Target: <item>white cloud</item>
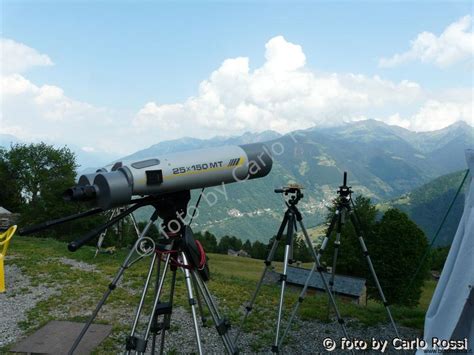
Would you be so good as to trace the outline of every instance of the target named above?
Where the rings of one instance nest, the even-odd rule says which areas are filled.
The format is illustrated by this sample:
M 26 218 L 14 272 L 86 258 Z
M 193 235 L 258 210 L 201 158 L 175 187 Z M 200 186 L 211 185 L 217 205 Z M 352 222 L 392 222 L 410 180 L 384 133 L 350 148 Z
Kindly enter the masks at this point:
M 129 152 L 132 145 L 125 143 L 124 134 L 119 129 L 124 125 L 124 121 L 118 118 L 112 119 L 113 112 L 107 109 L 95 107 L 87 103 L 75 100 L 65 95 L 62 89 L 56 86 L 48 85 L 37 86 L 19 73 L 0 77 L 0 94 L 2 99 L 0 114 L 0 133 L 14 135 L 24 141 L 33 141 L 44 140 L 51 143 L 74 144 L 80 146 L 95 147 L 100 151 L 122 153 Z
M 272 71 L 273 70 L 277 72 L 284 71 L 292 71 L 300 68 L 304 66 L 306 62 L 306 58 L 300 45 L 296 45 L 286 41 L 283 36 L 277 36 L 268 41 L 265 46 L 266 50 L 265 57 L 266 58 L 265 69 Z
M 94 147 L 84 146 L 85 147 L 81 147 L 81 150 L 88 153 L 92 153 L 96 151 Z
M 452 89 L 436 94 L 427 92 L 417 83 L 410 81 L 393 82 L 379 77 L 356 74 L 326 73 L 316 73 L 306 68 L 306 57 L 301 46 L 288 42 L 282 35 L 269 40 L 265 47 L 265 62 L 258 68 L 250 70 L 249 58 L 241 57 L 227 59 L 199 85 L 196 95 L 179 102 L 163 104 L 151 101 L 131 112 L 124 110 L 118 111 L 92 105 L 70 97 L 60 87 L 52 85 L 38 85 L 32 82 L 20 72 L 5 74 L 1 78 L 0 92 L 2 99 L 0 114 L 0 133 L 12 134 L 25 141 L 45 140 L 49 142 L 77 146 L 78 151 L 101 154 L 105 152 L 123 155 L 161 141 L 188 136 L 206 138 L 216 135 L 234 135 L 249 131 L 256 132 L 271 129 L 282 133 L 314 126 L 336 125 L 346 121 L 355 121 L 367 118 L 377 118 L 386 122 L 417 130 L 430 130 L 444 127 L 457 120 L 465 120 L 472 123 L 472 90 Z
M 379 62 L 379 67 L 394 67 L 407 62 L 414 61 L 420 61 L 424 63 L 433 63 L 439 67 L 444 68 L 459 62 L 468 60 L 472 60 L 474 49 L 474 35 L 472 31 L 472 17 L 468 15 L 461 18 L 447 27 L 441 35 L 437 36 L 430 32 L 422 32 L 412 41 L 408 51 L 395 55 L 389 58 L 382 58 Z
M 34 49 L 29 47 L 24 44 L 16 42 L 10 39 L 2 38 L 0 40 L 0 66 L 2 75 L 12 74 L 13 73 L 22 73 L 36 66 L 49 66 L 54 65 L 52 61 L 46 54 L 41 54 Z
M 297 129 L 302 129 L 318 125 L 335 125 L 345 121 L 356 120 L 363 116 L 369 116 L 390 107 L 411 106 L 424 95 L 420 85 L 406 80 L 396 83 L 381 78 L 377 76 L 369 77 L 363 75 L 330 73 L 316 75 L 305 67 L 306 58 L 300 46 L 288 42 L 281 36 L 272 38 L 266 45 L 265 63 L 254 71 L 249 70 L 249 59 L 244 57 L 228 59 L 204 81 L 199 86 L 198 94 L 181 103 L 161 104 L 150 102 L 139 110 L 133 121 L 134 127 L 143 132 L 155 129 L 160 132 L 166 132 L 168 137 L 175 138 L 183 134 L 183 129 L 189 127 L 189 131 L 198 136 L 210 136 L 218 134 L 229 135 L 247 130 L 256 131 L 271 129 L 284 133 Z
M 412 116 L 409 128 L 416 131 L 429 131 L 443 128 L 457 121 L 462 120 L 472 125 L 473 123 L 473 110 L 471 102 L 464 102 L 446 101 L 442 102 L 430 99 L 422 106 L 416 114 Z

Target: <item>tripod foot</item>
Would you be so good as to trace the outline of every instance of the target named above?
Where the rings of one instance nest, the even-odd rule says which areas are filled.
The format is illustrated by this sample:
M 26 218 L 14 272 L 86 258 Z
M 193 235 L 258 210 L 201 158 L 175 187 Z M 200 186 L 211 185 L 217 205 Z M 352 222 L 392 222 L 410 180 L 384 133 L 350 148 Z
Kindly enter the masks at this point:
M 134 350 L 140 353 L 142 353 L 146 351 L 147 345 L 147 340 L 133 336 L 128 336 L 126 339 L 126 349 L 127 351 Z

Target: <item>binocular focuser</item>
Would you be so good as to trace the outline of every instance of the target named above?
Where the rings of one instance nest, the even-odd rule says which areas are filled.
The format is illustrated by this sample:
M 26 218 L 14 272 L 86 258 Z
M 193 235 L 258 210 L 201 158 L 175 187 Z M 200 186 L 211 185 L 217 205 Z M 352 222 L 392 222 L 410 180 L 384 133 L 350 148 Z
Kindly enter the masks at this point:
M 104 210 L 130 203 L 133 196 L 159 195 L 172 192 L 202 188 L 252 179 L 266 176 L 272 169 L 272 158 L 269 150 L 263 143 L 255 143 L 238 146 L 228 146 L 176 153 L 165 156 L 131 161 L 118 162 L 113 165 L 99 170 L 95 173 L 82 175 L 79 179 L 77 185 L 64 192 L 64 199 L 71 201 L 94 201 L 96 205 Z

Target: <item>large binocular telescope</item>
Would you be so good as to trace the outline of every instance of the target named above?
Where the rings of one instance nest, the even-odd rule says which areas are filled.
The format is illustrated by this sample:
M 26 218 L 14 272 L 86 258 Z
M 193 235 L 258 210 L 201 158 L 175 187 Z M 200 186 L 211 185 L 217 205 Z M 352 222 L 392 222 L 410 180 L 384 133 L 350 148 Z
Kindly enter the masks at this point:
M 104 210 L 131 203 L 133 196 L 158 195 L 185 190 L 189 190 L 243 181 L 266 176 L 270 172 L 272 165 L 272 157 L 267 147 L 261 143 L 254 143 L 245 145 L 220 147 L 189 151 L 131 161 L 122 161 L 98 170 L 96 173 L 82 175 L 79 179 L 77 185 L 65 191 L 64 199 L 74 201 L 92 201 L 99 207 Z

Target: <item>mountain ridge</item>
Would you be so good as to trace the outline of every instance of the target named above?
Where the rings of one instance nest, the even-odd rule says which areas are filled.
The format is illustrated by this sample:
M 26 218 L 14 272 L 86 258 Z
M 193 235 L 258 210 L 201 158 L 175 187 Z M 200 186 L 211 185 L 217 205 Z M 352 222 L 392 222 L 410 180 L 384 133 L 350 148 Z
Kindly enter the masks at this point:
M 249 182 L 225 185 L 226 195 L 213 206 L 201 204 L 199 217 L 195 219 L 195 230 L 208 230 L 219 236 L 233 234 L 243 239 L 266 240 L 276 232 L 285 207 L 280 196 L 273 193 L 273 189 L 293 182 L 305 186 L 305 198 L 299 203 L 309 228 L 323 222 L 329 204 L 336 195 L 336 191 L 342 180 L 342 172 L 348 171 L 350 184 L 355 192 L 369 197 L 376 203 L 396 198 L 413 190 L 440 176 L 465 168 L 463 149 L 473 146 L 474 128 L 462 121 L 440 130 L 431 132 L 413 132 L 401 127 L 389 125 L 377 120 L 364 120 L 333 127 L 316 127 L 292 132 L 282 135 L 271 130 L 258 133 L 246 133 L 240 136 L 226 137 L 219 136 L 209 139 L 187 138 L 161 142 L 117 160 L 146 158 L 174 152 L 226 145 L 236 145 L 263 141 L 270 147 L 276 144 L 284 148 L 284 154 L 274 156 L 273 170 L 267 177 Z M 145 209 L 137 214 L 138 219 L 148 219 L 150 211 Z M 192 191 L 193 203 L 197 200 L 198 192 Z
M 401 210 L 408 214 L 413 221 L 424 231 L 429 241 L 432 241 L 438 228 L 452 201 L 466 173 L 466 169 L 441 176 L 399 197 L 380 204 L 378 207 L 382 212 L 389 208 L 396 208 Z M 453 238 L 456 231 L 463 212 L 466 191 L 469 184 L 469 178 L 467 178 L 454 203 L 434 244 L 436 246 L 443 246 L 451 244 Z
M 208 230 L 219 236 L 233 234 L 243 239 L 266 239 L 272 236 L 278 227 L 284 207 L 280 196 L 275 196 L 272 189 L 291 183 L 298 183 L 305 187 L 305 197 L 301 202 L 301 209 L 308 219 L 307 224 L 312 227 L 323 221 L 327 207 L 335 196 L 336 191 L 341 182 L 343 171 L 348 171 L 350 183 L 356 194 L 362 194 L 371 198 L 375 203 L 395 198 L 440 176 L 465 167 L 463 150 L 473 144 L 469 137 L 474 134 L 474 128 L 462 124 L 432 133 L 416 133 L 378 121 L 371 120 L 349 123 L 340 127 L 315 127 L 279 136 L 265 142 L 270 148 L 274 143 L 284 147 L 284 154 L 275 157 L 272 171 L 267 177 L 242 184 L 230 184 L 226 186 L 227 199 L 220 201 L 213 207 L 200 207 L 200 217 L 196 221 L 196 230 Z M 193 141 L 193 149 L 226 144 L 238 144 L 238 137 L 216 141 L 202 140 Z M 153 147 L 154 157 L 169 152 L 169 145 L 159 143 Z M 151 152 L 146 150 L 140 151 L 140 157 L 148 157 Z M 258 140 L 262 138 L 256 134 L 253 139 Z M 193 192 L 193 197 L 197 200 L 197 195 Z

